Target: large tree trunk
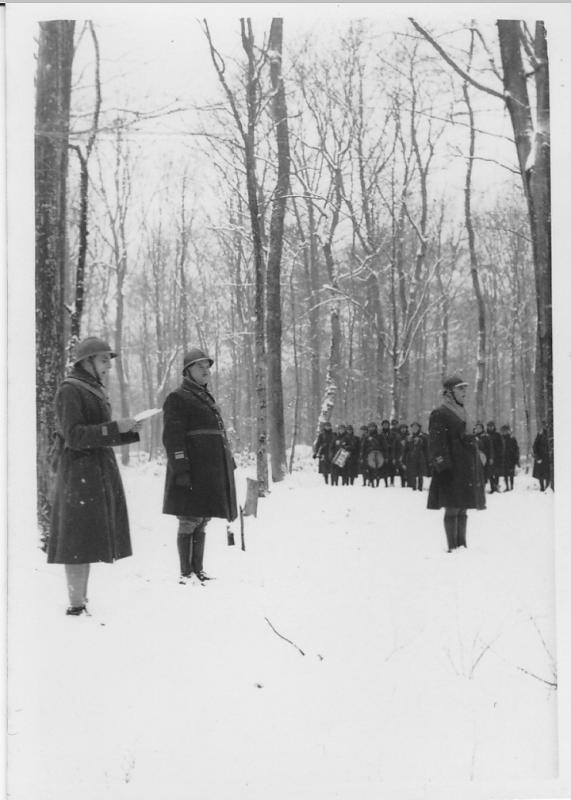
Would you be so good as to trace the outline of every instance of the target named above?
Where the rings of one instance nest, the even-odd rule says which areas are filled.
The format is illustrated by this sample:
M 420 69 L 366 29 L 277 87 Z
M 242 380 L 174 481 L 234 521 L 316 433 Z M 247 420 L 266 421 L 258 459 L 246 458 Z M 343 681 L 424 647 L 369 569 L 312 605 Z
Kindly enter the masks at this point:
M 74 22 L 65 20 L 40 23 L 36 92 L 35 143 L 35 225 L 36 247 L 35 257 L 36 283 L 36 413 L 37 435 L 37 485 L 38 517 L 43 539 L 48 533 L 50 511 L 51 473 L 49 463 L 49 452 L 55 424 L 53 402 L 58 385 L 64 374 L 65 362 L 65 339 L 64 278 L 66 267 L 66 188 L 68 165 L 68 144 L 73 52 Z
M 283 19 L 274 17 L 271 24 L 269 44 L 270 71 L 273 95 L 272 108 L 276 134 L 278 163 L 278 177 L 273 200 L 270 227 L 270 239 L 266 279 L 266 329 L 269 437 L 272 480 L 276 482 L 282 481 L 287 472 L 285 438 L 281 353 L 282 343 L 281 294 L 280 285 L 285 213 L 290 175 L 290 158 L 286 101 L 282 70 Z
M 548 59 L 545 29 L 542 22 L 537 22 L 535 29 L 535 54 L 537 62 L 535 77 L 537 104 L 534 149 L 535 159 L 528 172 L 530 197 L 532 206 L 531 222 L 534 262 L 536 271 L 538 314 L 538 350 L 541 367 L 541 396 L 544 402 L 542 417 L 547 421 L 549 444 L 551 485 L 554 486 L 553 367 L 552 344 L 552 295 L 551 272 L 551 208 L 550 185 L 550 105 Z
M 505 101 L 511 117 L 519 164 L 529 211 L 537 300 L 537 366 L 536 414 L 539 428 L 542 420 L 546 421 L 549 439 L 551 478 L 553 485 L 553 382 L 552 337 L 551 258 L 550 174 L 550 112 L 548 59 L 545 29 L 542 22 L 537 22 L 535 31 L 536 83 L 537 110 L 535 129 L 527 89 L 527 78 L 521 51 L 522 24 L 517 20 L 498 20 L 499 38 L 504 77 Z

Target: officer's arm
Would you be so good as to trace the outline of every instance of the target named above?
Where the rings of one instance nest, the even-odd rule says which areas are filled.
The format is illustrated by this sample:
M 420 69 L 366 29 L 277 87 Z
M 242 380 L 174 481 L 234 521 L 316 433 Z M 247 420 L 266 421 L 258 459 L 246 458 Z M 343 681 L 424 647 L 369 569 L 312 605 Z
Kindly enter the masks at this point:
M 183 404 L 177 394 L 172 394 L 167 397 L 163 406 L 163 444 L 166 451 L 168 468 L 174 473 L 176 484 L 180 486 L 190 486 L 190 463 L 186 446 Z

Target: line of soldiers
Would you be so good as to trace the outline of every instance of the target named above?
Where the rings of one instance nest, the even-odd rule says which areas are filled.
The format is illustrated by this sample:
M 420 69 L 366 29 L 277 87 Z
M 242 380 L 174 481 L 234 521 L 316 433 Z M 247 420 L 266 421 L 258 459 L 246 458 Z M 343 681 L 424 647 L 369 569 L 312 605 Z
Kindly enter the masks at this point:
M 363 485 L 379 486 L 382 480 L 385 486 L 394 485 L 395 477 L 400 476 L 401 487 L 408 486 L 415 490 L 422 490 L 424 477 L 431 475 L 428 453 L 428 437 L 422 430 L 421 423 L 415 422 L 409 425 L 395 420 L 382 420 L 380 431 L 376 422 L 361 426 L 360 435 L 356 435 L 352 425 L 339 424 L 334 432 L 330 422 L 323 423 L 319 434 L 313 446 L 313 458 L 318 459 L 319 473 L 323 475 L 325 482 L 334 485 L 352 485 L 361 474 Z
M 323 423 L 313 446 L 313 458 L 318 460 L 318 468 L 326 483 L 333 485 L 353 485 L 360 474 L 364 485 L 379 487 L 382 480 L 386 487 L 394 485 L 395 477 L 399 476 L 402 487 L 407 486 L 415 490 L 423 490 L 424 477 L 430 477 L 432 471 L 429 454 L 428 435 L 423 432 L 421 423 L 415 422 L 410 425 L 385 419 L 381 423 L 380 431 L 375 421 L 360 427 L 360 435 L 356 434 L 352 425 L 339 424 L 334 432 L 331 422 Z M 491 493 L 500 491 L 500 477 L 504 480 L 506 492 L 514 489 L 515 468 L 520 466 L 520 454 L 518 442 L 512 434 L 509 425 L 502 425 L 498 432 L 494 421 L 489 421 L 485 427 L 480 421 L 474 425 L 473 432 L 484 462 L 485 477 Z
M 473 433 L 483 458 L 485 479 L 490 485 L 490 493 L 500 492 L 499 483 L 502 476 L 505 484 L 505 491 L 511 491 L 514 487 L 515 468 L 520 466 L 520 454 L 518 442 L 512 434 L 509 425 L 502 425 L 498 432 L 494 421 L 489 421 L 484 430 L 484 425 L 480 422 L 476 422 L 473 429 Z

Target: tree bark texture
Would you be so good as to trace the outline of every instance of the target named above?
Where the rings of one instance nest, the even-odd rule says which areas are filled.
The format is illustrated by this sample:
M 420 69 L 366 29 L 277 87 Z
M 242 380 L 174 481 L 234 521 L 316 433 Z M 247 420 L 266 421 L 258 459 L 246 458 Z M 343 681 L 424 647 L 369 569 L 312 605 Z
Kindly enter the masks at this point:
M 551 269 L 550 159 L 550 111 L 548 57 L 545 29 L 542 22 L 536 22 L 535 37 L 536 128 L 534 127 L 521 48 L 522 26 L 519 20 L 498 20 L 498 28 L 506 104 L 511 117 L 521 174 L 529 212 L 536 287 L 538 324 L 537 331 L 536 402 L 538 428 L 543 418 L 547 424 L 549 442 L 551 482 L 553 486 L 553 379 Z
M 274 192 L 270 225 L 270 238 L 266 277 L 266 331 L 269 435 L 272 481 L 277 482 L 282 481 L 287 473 L 282 375 L 282 352 L 281 267 L 284 230 L 284 221 L 290 177 L 290 157 L 286 99 L 282 70 L 283 19 L 274 17 L 271 24 L 268 55 L 272 88 L 272 113 L 275 127 L 278 165 L 277 183 Z
M 242 22 L 242 43 L 248 59 L 246 91 L 248 121 L 244 140 L 248 203 L 252 234 L 255 269 L 255 364 L 257 407 L 257 478 L 259 495 L 264 496 L 268 490 L 267 437 L 267 375 L 265 329 L 265 274 L 263 250 L 261 217 L 258 199 L 258 190 L 256 174 L 255 147 L 256 113 L 258 89 L 254 51 L 254 42 L 250 19 Z
M 67 266 L 66 221 L 69 121 L 74 31 L 74 20 L 40 22 L 36 92 L 35 131 L 35 233 L 36 325 L 36 399 L 38 515 L 42 536 L 46 536 L 50 512 L 50 480 L 49 452 L 55 424 L 53 402 L 58 385 L 64 374 L 65 362 L 65 337 L 64 278 Z
M 475 153 L 475 134 L 474 115 L 467 84 L 465 82 L 463 88 L 464 100 L 468 110 L 469 126 L 469 149 L 466 172 L 464 198 L 465 226 L 467 231 L 472 283 L 477 306 L 478 330 L 476 361 L 477 368 L 476 377 L 476 415 L 478 419 L 482 419 L 484 412 L 484 392 L 486 357 L 486 328 L 485 305 L 480 283 L 479 268 L 476 246 L 476 242 L 472 218 L 472 177 Z

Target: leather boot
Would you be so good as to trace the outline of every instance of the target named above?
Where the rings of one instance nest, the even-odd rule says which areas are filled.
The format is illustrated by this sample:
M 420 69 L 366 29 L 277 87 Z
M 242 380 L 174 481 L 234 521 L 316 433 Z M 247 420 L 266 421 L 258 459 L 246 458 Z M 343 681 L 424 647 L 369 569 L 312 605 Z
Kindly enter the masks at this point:
M 198 575 L 203 571 L 203 562 L 205 546 L 205 523 L 196 529 L 192 535 L 190 558 L 191 571 Z
M 448 548 L 448 552 L 450 552 L 458 546 L 458 518 L 455 516 L 444 516 L 444 524 Z
M 457 546 L 467 548 L 466 536 L 467 522 L 467 514 L 464 512 L 463 514 L 459 514 L 457 518 Z
M 177 534 L 177 547 L 179 556 L 180 568 L 180 575 L 187 578 L 191 573 L 190 553 L 191 551 L 191 535 L 187 534 Z

